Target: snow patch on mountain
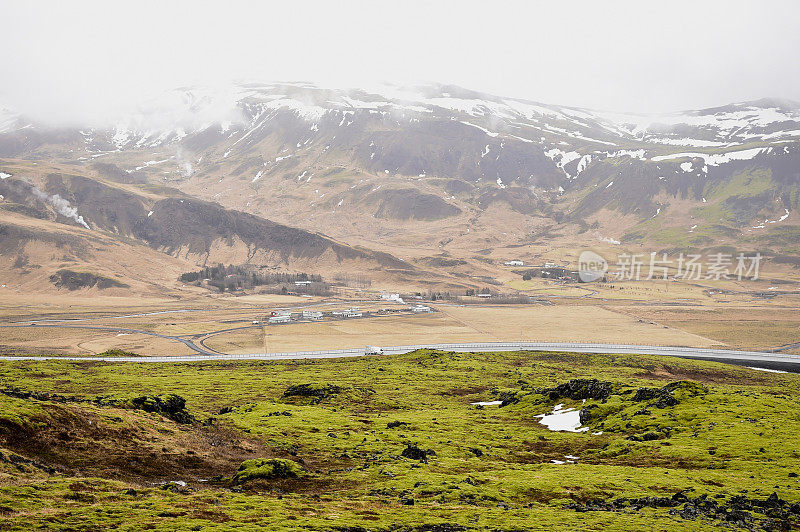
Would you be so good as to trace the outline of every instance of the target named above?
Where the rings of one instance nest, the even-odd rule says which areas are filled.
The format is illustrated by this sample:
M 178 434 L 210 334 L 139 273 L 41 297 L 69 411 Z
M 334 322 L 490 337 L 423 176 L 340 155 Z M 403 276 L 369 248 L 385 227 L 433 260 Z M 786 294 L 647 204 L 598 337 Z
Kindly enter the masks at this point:
M 659 161 L 679 159 L 688 157 L 693 158 L 702 158 L 706 165 L 717 166 L 736 160 L 750 160 L 763 153 L 767 153 L 772 148 L 753 148 L 749 149 L 722 153 L 717 153 L 711 154 L 688 152 L 652 157 L 652 161 Z M 687 163 L 683 163 L 680 168 L 682 168 Z
M 601 235 L 598 233 L 596 233 L 597 236 L 599 241 L 609 243 L 613 245 L 620 245 L 620 241 L 617 240 L 610 237 L 606 237 Z
M 699 147 L 712 146 L 711 142 L 728 143 L 732 141 L 762 137 L 766 134 L 759 130 L 779 123 L 800 123 L 800 110 L 773 106 L 765 107 L 748 102 L 734 104 L 718 109 L 649 115 L 640 114 L 605 112 L 596 112 L 596 116 L 613 124 L 623 132 L 649 142 L 666 144 L 687 145 Z M 651 135 L 651 130 L 663 131 L 664 127 L 687 126 L 695 128 L 706 136 L 713 136 L 713 140 L 707 138 L 699 139 L 681 137 L 665 142 L 663 134 Z
M 589 154 L 585 154 L 587 155 L 582 156 L 578 164 L 576 172 L 576 176 L 586 169 L 586 168 L 590 163 L 593 157 Z
M 565 152 L 557 148 L 553 148 L 545 151 L 543 154 L 555 162 L 556 166 L 562 170 L 568 178 L 574 178 L 564 168 L 564 166 L 577 159 L 583 157 L 576 151 Z
M 637 159 L 644 160 L 646 159 L 645 150 L 643 149 L 636 150 L 620 150 L 613 152 L 602 152 L 608 157 L 613 158 L 627 156 Z
M 490 131 L 487 129 L 483 127 L 464 121 L 460 121 L 461 123 L 478 129 L 482 131 L 487 135 L 491 137 L 497 137 L 499 134 L 495 132 Z

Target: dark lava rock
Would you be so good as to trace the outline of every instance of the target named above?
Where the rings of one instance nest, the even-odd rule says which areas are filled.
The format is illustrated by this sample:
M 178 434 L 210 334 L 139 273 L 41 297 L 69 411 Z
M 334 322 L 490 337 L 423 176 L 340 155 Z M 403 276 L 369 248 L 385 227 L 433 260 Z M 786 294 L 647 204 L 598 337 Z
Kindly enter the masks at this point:
M 668 385 L 662 388 L 651 388 L 643 387 L 638 389 L 631 400 L 636 401 L 648 401 L 656 399 L 656 402 L 651 405 L 661 409 L 677 405 L 679 401 L 672 395 L 672 391 L 677 387 Z M 641 411 L 647 411 L 646 408 Z
M 781 499 L 774 493 L 764 500 L 747 498 L 741 495 L 733 496 L 726 502 L 710 498 L 705 494 L 695 498 L 690 498 L 682 491 L 670 497 L 621 498 L 613 500 L 595 499 L 582 503 L 574 502 L 563 507 L 580 512 L 591 511 L 623 511 L 630 509 L 638 511 L 644 508 L 670 508 L 669 513 L 688 520 L 701 519 L 717 519 L 724 525 L 748 529 L 787 530 L 798 528 L 800 516 L 800 503 L 791 504 Z M 765 517 L 759 520 L 758 513 Z M 724 500 L 724 495 L 716 497 Z
M 290 386 L 283 394 L 284 397 L 298 396 L 303 397 L 314 397 L 322 399 L 339 393 L 341 390 L 340 386 L 333 385 L 301 384 Z
M 191 492 L 192 490 L 186 486 L 180 483 L 172 481 L 164 484 L 161 487 L 162 490 L 169 491 L 173 493 L 182 494 L 186 494 Z
M 598 409 L 598 405 L 588 405 L 579 411 L 579 420 L 581 425 L 585 425 L 589 423 L 593 416 L 593 411 Z
M 600 400 L 607 399 L 614 391 L 612 383 L 608 382 L 602 382 L 596 379 L 573 379 L 566 383 L 560 384 L 552 388 L 540 389 L 540 393 L 548 395 L 551 400 L 556 400 L 562 398 L 567 398 L 575 400 L 591 399 Z
M 77 402 L 81 402 L 82 399 L 44 392 L 29 391 L 14 387 L 0 390 L 0 393 L 10 397 L 28 400 L 47 401 L 63 403 Z
M 390 428 L 395 428 L 403 426 L 407 426 L 408 424 L 407 422 L 399 421 L 393 421 L 388 423 L 387 424 L 387 428 L 392 429 Z
M 632 400 L 635 401 L 644 401 L 653 399 L 661 394 L 662 390 L 657 388 L 653 388 L 641 387 L 636 392 Z
M 440 523 L 438 524 L 424 524 L 408 527 L 403 527 L 401 528 L 393 526 L 390 530 L 395 530 L 398 532 L 464 532 L 471 529 L 463 525 L 447 523 Z M 329 530 L 337 532 L 372 532 L 376 529 L 368 529 L 358 526 L 346 526 L 342 527 L 334 527 Z
M 658 398 L 654 405 L 658 408 L 661 409 L 677 405 L 678 404 L 678 400 L 674 398 L 671 394 L 665 393 Z
M 133 408 L 163 415 L 179 423 L 189 424 L 193 422 L 194 418 L 186 409 L 186 400 L 181 396 L 174 394 L 167 394 L 169 395 L 153 396 L 149 395 L 136 397 L 130 401 Z
M 520 402 L 515 392 L 504 391 L 497 394 L 497 400 L 501 400 L 500 408 L 513 404 Z
M 435 451 L 431 450 L 425 450 L 421 449 L 415 444 L 410 444 L 402 451 L 401 456 L 414 460 L 418 460 L 422 462 L 427 462 L 428 456 L 434 456 L 436 455 Z

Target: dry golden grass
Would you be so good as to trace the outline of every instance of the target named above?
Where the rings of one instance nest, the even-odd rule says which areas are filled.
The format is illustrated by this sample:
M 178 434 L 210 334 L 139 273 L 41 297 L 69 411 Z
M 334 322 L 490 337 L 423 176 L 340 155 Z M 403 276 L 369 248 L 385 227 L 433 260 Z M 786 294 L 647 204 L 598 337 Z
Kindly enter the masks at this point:
M 593 284 L 567 288 L 569 295 L 579 294 L 590 297 L 551 298 L 555 304 L 506 306 L 478 300 L 467 306 L 433 304 L 440 311 L 431 315 L 382 317 L 268 327 L 268 352 L 426 343 L 514 340 L 685 345 L 704 347 L 725 345 L 746 349 L 767 348 L 800 341 L 800 320 L 797 295 L 781 295 L 771 299 L 758 298 L 733 282 L 722 285 L 738 293 L 708 295 L 709 284 L 665 283 L 627 283 L 611 286 Z M 344 292 L 341 297 L 374 298 L 370 302 L 274 295 L 249 295 L 237 297 L 200 291 L 181 299 L 106 295 L 83 292 L 12 294 L 0 300 L 0 322 L 11 323 L 35 318 L 84 319 L 79 324 L 136 329 L 187 337 L 250 325 L 253 319 L 263 320 L 270 308 L 311 308 L 328 311 L 353 306 L 374 311 L 392 304 L 376 300 L 378 291 Z M 59 329 L 16 331 L 0 330 L 0 344 L 5 352 L 46 352 L 86 354 L 117 348 L 149 355 L 172 355 L 190 352 L 181 343 L 139 335 L 118 337 L 113 333 Z M 214 336 L 207 341 L 211 348 L 232 353 L 263 351 L 264 339 L 260 328 Z M 534 280 L 528 294 L 537 294 L 536 286 L 557 292 L 562 289 Z M 187 309 L 201 312 L 180 312 Z
M 176 355 L 191 354 L 191 350 L 181 343 L 166 339 L 140 334 L 118 333 L 114 331 L 104 331 L 85 329 L 51 327 L 17 328 L 0 327 L 0 353 L 9 354 L 59 354 L 92 355 L 111 349 L 120 349 L 143 355 Z
M 264 335 L 266 331 L 267 352 L 274 352 L 354 348 L 370 345 L 402 345 L 424 343 L 465 342 L 486 340 L 486 335 L 441 313 L 407 316 L 392 316 L 307 323 L 272 325 L 257 329 L 250 329 L 217 335 L 205 342 L 210 348 L 229 353 L 264 352 Z
M 720 344 L 704 337 L 672 328 L 640 322 L 636 318 L 594 306 L 469 306 L 465 307 L 440 305 L 437 313 L 409 316 L 395 316 L 266 326 L 216 335 L 207 340 L 206 344 L 214 349 L 228 353 L 278 352 L 362 347 L 366 345 L 396 345 L 490 341 L 571 341 L 605 343 L 633 343 L 663 345 L 689 345 L 699 347 L 707 347 Z
M 175 341 L 142 334 L 132 334 L 114 335 L 82 342 L 78 347 L 96 353 L 101 353 L 110 349 L 118 349 L 146 356 L 168 356 L 189 355 L 195 352 L 183 344 Z
M 723 342 L 734 348 L 745 349 L 765 349 L 800 342 L 800 314 L 795 307 L 769 307 L 709 305 L 703 307 L 667 308 L 625 307 L 626 312 L 635 315 Z
M 564 304 L 549 306 L 532 305 L 494 308 L 488 307 L 441 307 L 442 313 L 470 326 L 497 340 L 551 341 L 558 342 L 576 341 L 581 342 L 645 344 L 652 345 L 685 345 L 704 347 L 717 343 L 703 337 L 676 329 L 640 322 L 636 318 L 593 305 Z

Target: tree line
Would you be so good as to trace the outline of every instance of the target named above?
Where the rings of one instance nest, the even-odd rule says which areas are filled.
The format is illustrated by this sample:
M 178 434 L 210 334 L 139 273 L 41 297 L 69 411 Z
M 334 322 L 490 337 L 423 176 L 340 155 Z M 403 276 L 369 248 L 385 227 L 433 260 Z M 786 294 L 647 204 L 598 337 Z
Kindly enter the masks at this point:
M 291 291 L 307 293 L 312 290 L 316 292 L 323 288 L 326 292 L 330 289 L 319 274 L 295 273 L 263 272 L 250 265 L 230 265 L 218 264 L 214 266 L 208 266 L 196 271 L 183 273 L 178 279 L 183 283 L 198 283 L 205 282 L 223 292 L 241 289 L 251 289 L 258 286 L 276 286 L 278 291 L 285 293 Z M 296 281 L 310 282 L 310 285 L 300 286 L 293 285 Z

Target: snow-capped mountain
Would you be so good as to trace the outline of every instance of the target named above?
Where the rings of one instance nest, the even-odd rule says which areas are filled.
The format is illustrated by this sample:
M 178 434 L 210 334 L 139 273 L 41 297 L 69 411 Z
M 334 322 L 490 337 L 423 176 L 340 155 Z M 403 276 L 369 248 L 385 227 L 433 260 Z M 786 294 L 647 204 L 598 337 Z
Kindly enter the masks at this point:
M 372 89 L 329 89 L 306 83 L 241 83 L 222 88 L 194 87 L 177 89 L 140 103 L 130 111 L 110 120 L 109 128 L 101 131 L 81 129 L 108 136 L 118 148 L 154 147 L 179 141 L 189 134 L 197 133 L 219 125 L 224 131 L 234 125 L 241 131 L 251 132 L 285 110 L 312 124 L 329 117 L 339 117 L 340 128 L 349 125 L 356 113 L 377 115 L 390 120 L 414 122 L 424 119 L 447 118 L 478 129 L 493 138 L 504 135 L 529 143 L 565 142 L 570 145 L 626 147 L 638 141 L 654 145 L 705 147 L 733 147 L 757 141 L 778 142 L 800 139 L 800 104 L 788 101 L 766 99 L 695 111 L 653 115 L 603 112 L 488 95 L 453 86 L 432 85 L 409 87 L 382 86 Z M 0 133 L 13 133 L 31 124 L 7 108 L 0 108 Z
M 731 231 L 758 229 L 759 220 L 777 218 L 798 208 L 800 153 L 800 103 L 765 99 L 709 109 L 657 115 L 604 112 L 489 95 L 453 86 L 431 85 L 410 87 L 382 86 L 371 89 L 331 89 L 308 83 L 241 83 L 222 88 L 191 87 L 171 91 L 111 120 L 105 128 L 52 129 L 5 110 L 0 114 L 0 157 L 60 160 L 89 166 L 115 180 L 165 183 L 226 205 L 256 212 L 276 212 L 285 219 L 309 211 L 303 222 L 317 230 L 316 218 L 326 225 L 344 213 L 353 218 L 471 221 L 499 205 L 521 216 L 570 221 L 589 228 L 610 211 L 632 216 L 612 237 L 644 235 L 632 227 L 668 213 L 670 204 L 694 203 L 702 210 L 714 205 Z M 697 241 L 703 225 L 679 221 L 686 226 L 701 225 L 686 234 Z M 738 186 L 743 178 L 758 181 L 758 186 Z

